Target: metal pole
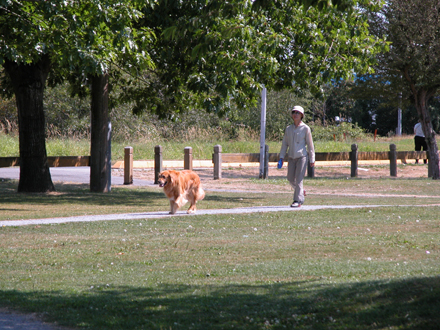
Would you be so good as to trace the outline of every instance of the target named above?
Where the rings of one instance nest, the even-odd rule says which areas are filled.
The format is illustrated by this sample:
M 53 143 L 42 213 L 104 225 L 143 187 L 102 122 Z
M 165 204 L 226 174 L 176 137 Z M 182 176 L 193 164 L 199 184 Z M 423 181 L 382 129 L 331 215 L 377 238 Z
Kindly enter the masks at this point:
M 399 136 L 403 135 L 402 134 L 402 111 L 401 107 L 402 99 L 402 94 L 400 91 L 399 96 L 398 104 L 399 102 L 398 111 L 398 123 L 396 135 Z
M 108 143 L 107 150 L 107 192 L 110 192 L 111 190 L 111 169 L 112 171 L 111 164 L 111 142 L 112 130 L 112 126 L 110 121 L 108 121 L 108 130 L 107 135 L 108 133 L 107 140 Z
M 260 163 L 259 178 L 264 178 L 265 155 L 265 140 L 266 118 L 266 89 L 264 86 L 262 91 L 261 98 L 262 96 L 261 106 L 261 122 L 260 143 Z

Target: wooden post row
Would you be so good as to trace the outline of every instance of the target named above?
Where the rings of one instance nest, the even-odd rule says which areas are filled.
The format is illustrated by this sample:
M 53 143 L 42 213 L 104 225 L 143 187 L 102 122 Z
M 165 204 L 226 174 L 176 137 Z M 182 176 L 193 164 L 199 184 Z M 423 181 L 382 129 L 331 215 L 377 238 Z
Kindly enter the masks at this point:
M 310 165 L 310 160 L 308 157 L 307 166 L 307 176 L 310 178 L 314 178 L 315 176 L 314 168 L 315 170 L 315 168 Z
M 124 183 L 125 185 L 129 184 L 133 184 L 133 148 L 131 147 L 125 147 L 124 150 Z
M 352 151 L 351 152 L 351 177 L 357 177 L 358 175 L 358 148 L 357 144 L 352 144 L 351 147 Z
M 162 146 L 158 145 L 156 145 L 154 149 L 155 154 L 154 161 L 154 174 L 155 172 L 154 179 L 154 184 L 158 184 L 159 173 L 162 172 L 163 165 Z
M 395 177 L 397 177 L 397 152 L 396 145 L 394 144 L 390 144 L 390 151 L 389 155 L 390 165 L 390 176 Z
M 212 159 L 214 166 L 214 180 L 218 180 L 222 178 L 222 146 L 220 145 L 215 145 L 214 148 L 213 161 Z
M 184 169 L 187 170 L 193 170 L 193 159 L 192 148 L 190 147 L 185 147 L 184 150 Z
M 133 183 L 133 149 L 130 147 L 125 147 L 125 154 L 124 177 L 124 184 L 129 184 Z M 214 166 L 214 181 L 222 178 L 222 145 L 215 145 L 212 161 Z M 351 163 L 351 177 L 358 177 L 358 166 L 359 154 L 357 144 L 352 144 L 351 147 L 350 157 Z M 158 145 L 155 148 L 155 179 L 154 183 L 158 184 L 158 175 L 163 169 L 162 146 Z M 395 144 L 391 144 L 390 147 L 389 157 L 390 163 L 390 176 L 397 177 L 397 152 Z M 193 156 L 191 147 L 185 147 L 184 152 L 184 169 L 193 170 Z M 269 147 L 265 144 L 265 156 L 264 173 L 263 178 L 267 179 L 269 175 L 269 158 L 274 156 L 276 154 L 269 154 Z M 259 160 L 256 154 L 226 154 L 230 156 L 237 157 L 241 155 L 252 162 Z M 315 176 L 315 169 L 310 166 L 308 162 L 307 175 L 312 178 Z M 402 152 L 409 157 L 414 157 L 413 153 L 423 153 L 421 152 Z M 377 159 L 386 159 L 384 155 L 379 155 Z M 367 159 L 363 152 L 362 155 L 362 159 Z M 333 159 L 334 157 L 328 160 L 338 160 L 340 159 Z M 338 154 L 336 153 L 327 153 L 330 154 Z M 403 157 L 401 154 L 399 157 Z
M 154 164 L 154 169 L 155 175 L 154 184 L 158 184 L 159 175 L 163 170 L 163 163 L 162 146 L 158 145 L 154 148 L 155 153 Z M 192 170 L 193 168 L 193 161 L 192 148 L 190 147 L 185 147 L 184 150 L 184 169 L 188 170 Z
M 268 179 L 269 173 L 269 146 L 267 145 L 265 145 L 264 162 L 264 166 L 263 177 L 261 178 L 265 179 Z

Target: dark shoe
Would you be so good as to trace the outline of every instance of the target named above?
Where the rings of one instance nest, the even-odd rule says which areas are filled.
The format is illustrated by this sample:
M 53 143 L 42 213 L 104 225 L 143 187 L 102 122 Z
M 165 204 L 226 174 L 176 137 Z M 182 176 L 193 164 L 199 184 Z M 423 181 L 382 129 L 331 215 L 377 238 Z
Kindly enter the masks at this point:
M 294 201 L 291 205 L 291 207 L 296 208 L 301 207 L 301 203 L 300 203 L 296 201 Z

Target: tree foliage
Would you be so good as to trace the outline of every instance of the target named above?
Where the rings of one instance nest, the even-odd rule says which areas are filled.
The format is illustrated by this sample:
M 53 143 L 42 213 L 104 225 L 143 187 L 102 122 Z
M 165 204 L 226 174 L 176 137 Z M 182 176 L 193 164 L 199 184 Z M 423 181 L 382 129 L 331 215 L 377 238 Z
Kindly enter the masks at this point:
M 84 75 L 101 74 L 108 71 L 112 62 L 116 62 L 122 58 L 131 60 L 131 67 L 151 64 L 148 54 L 142 51 L 141 47 L 153 37 L 146 29 L 140 30 L 132 28 L 133 22 L 140 18 L 141 14 L 138 7 L 141 2 L 131 1 L 120 2 L 115 0 L 93 1 L 27 1 L 23 2 L 1 0 L 0 5 L 0 33 L 2 37 L 0 41 L 0 65 L 7 59 L 19 63 L 33 63 L 37 61 L 45 54 L 49 54 L 53 66 L 57 69 L 64 68 L 73 70 L 79 68 Z
M 157 5 L 144 10 L 144 17 L 140 24 L 153 30 L 157 38 L 148 50 L 157 67 L 144 75 L 143 89 L 139 89 L 139 84 L 136 80 L 128 83 L 125 90 L 127 98 L 137 100 L 137 110 L 141 111 L 146 108 L 159 114 L 167 115 L 171 112 L 182 111 L 192 103 L 222 114 L 229 113 L 231 102 L 241 108 L 248 108 L 257 103 L 263 84 L 270 90 L 290 89 L 300 93 L 310 90 L 316 93 L 324 82 L 349 77 L 355 72 L 367 72 L 371 69 L 373 55 L 386 46 L 380 39 L 369 35 L 365 16 L 362 8 L 353 1 L 339 1 L 338 4 L 351 4 L 351 10 L 343 11 L 334 6 L 312 7 L 303 5 L 308 1 L 170 1 L 159 1 Z M 362 1 L 371 9 L 377 8 L 378 2 Z M 318 6 L 321 1 L 314 1 L 310 3 Z M 164 98 L 167 102 L 161 103 Z
M 440 178 L 438 149 L 432 124 L 430 111 L 428 106 L 430 102 L 440 89 L 440 45 L 440 2 L 436 0 L 391 0 L 383 8 L 381 15 L 374 16 L 375 32 L 384 34 L 391 43 L 390 51 L 380 58 L 380 67 L 390 81 L 405 87 L 412 102 L 417 110 L 418 117 L 422 124 L 428 146 L 431 172 L 434 179 Z
M 24 2 L 0 0 L 0 62 L 7 70 L 9 77 L 19 70 L 21 77 L 26 76 L 26 70 L 39 76 L 38 80 L 22 83 L 13 79 L 15 95 L 20 94 L 17 99 L 20 127 L 32 120 L 32 112 L 39 112 L 38 140 L 34 141 L 39 151 L 39 166 L 48 173 L 41 125 L 44 129 L 43 101 L 42 95 L 48 74 L 52 85 L 67 78 L 77 86 L 76 91 L 85 92 L 84 87 L 104 76 L 124 84 L 122 99 L 136 100 L 138 110 L 146 109 L 165 116 L 187 109 L 189 105 L 196 105 L 221 114 L 227 113 L 231 102 L 241 108 L 248 108 L 257 103 L 262 86 L 277 90 L 288 88 L 300 93 L 306 90 L 319 91 L 321 85 L 329 80 L 345 78 L 356 72 L 370 72 L 373 55 L 384 47 L 383 41 L 370 35 L 364 14 L 364 8 L 374 9 L 379 4 L 375 1 L 361 0 L 263 1 L 241 0 L 181 1 L 177 0 L 145 1 L 135 0 L 122 2 L 114 0 L 56 1 L 30 1 Z M 93 109 L 96 117 L 106 120 L 107 116 L 98 112 L 107 110 L 106 96 L 99 101 L 101 110 Z M 102 91 L 92 91 L 97 99 L 108 94 L 110 87 L 105 83 L 98 83 Z M 20 139 L 20 150 L 33 135 L 28 131 L 29 135 Z M 23 162 L 27 162 L 27 151 L 20 154 Z M 39 94 L 31 94 L 31 88 Z
M 62 78 L 75 76 L 75 80 L 84 84 L 88 78 L 94 80 L 99 76 L 106 76 L 112 64 L 124 64 L 124 68 L 133 73 L 151 64 L 148 54 L 144 53 L 141 46 L 150 40 L 148 30 L 134 29 L 132 23 L 142 15 L 137 6 L 149 4 L 144 2 L 128 1 L 122 2 L 111 0 L 95 1 L 91 0 L 81 1 L 28 1 L 24 2 L 1 0 L 0 5 L 0 62 L 4 67 L 7 74 L 3 76 L 2 86 L 12 85 L 12 89 L 3 89 L 9 96 L 12 90 L 16 96 L 20 134 L 20 174 L 19 191 L 47 191 L 54 190 L 48 167 L 45 145 L 45 120 L 43 106 L 43 94 L 49 72 L 53 83 L 59 82 Z M 107 95 L 108 91 L 95 91 L 95 95 Z M 97 123 L 98 133 L 105 136 L 100 129 L 101 123 Z M 92 138 L 92 151 L 96 148 Z M 108 111 L 101 107 L 98 111 Z M 102 118 L 108 118 L 103 114 Z

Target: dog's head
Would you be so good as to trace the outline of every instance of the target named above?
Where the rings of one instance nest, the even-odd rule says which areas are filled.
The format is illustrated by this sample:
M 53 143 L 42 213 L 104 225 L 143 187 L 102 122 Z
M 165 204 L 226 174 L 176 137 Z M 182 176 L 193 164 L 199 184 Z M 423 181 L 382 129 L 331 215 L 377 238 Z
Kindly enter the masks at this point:
M 159 187 L 164 187 L 168 184 L 172 182 L 172 173 L 171 175 L 170 171 L 167 170 L 159 173 L 158 180 Z

